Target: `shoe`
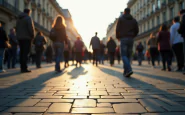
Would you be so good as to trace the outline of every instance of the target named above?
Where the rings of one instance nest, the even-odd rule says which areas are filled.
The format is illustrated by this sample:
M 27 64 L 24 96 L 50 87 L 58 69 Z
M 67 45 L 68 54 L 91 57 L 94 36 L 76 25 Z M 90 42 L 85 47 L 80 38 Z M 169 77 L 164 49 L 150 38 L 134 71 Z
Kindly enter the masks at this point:
M 31 70 L 21 70 L 21 73 L 27 73 L 31 72 Z
M 40 66 L 36 68 L 42 68 Z
M 133 73 L 133 71 L 131 71 L 127 73 L 126 72 L 125 77 L 130 77 Z
M 58 70 L 55 72 L 60 73 L 62 72 L 62 70 Z
M 162 70 L 161 68 L 161 71 L 165 71 L 167 70 L 163 68 Z
M 3 69 L 4 70 L 0 70 L 0 73 L 5 73 L 7 71 Z
M 171 70 L 170 66 L 168 69 L 169 73 Z

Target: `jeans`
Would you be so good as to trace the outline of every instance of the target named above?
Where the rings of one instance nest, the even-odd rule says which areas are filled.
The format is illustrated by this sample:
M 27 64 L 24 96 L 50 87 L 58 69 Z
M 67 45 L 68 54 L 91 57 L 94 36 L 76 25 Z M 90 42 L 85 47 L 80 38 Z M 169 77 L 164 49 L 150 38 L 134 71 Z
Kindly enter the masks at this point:
M 143 53 L 142 52 L 138 52 L 138 61 L 139 65 L 143 65 L 142 64 Z
M 158 47 L 152 47 L 154 48 L 150 48 L 150 53 L 152 62 L 152 66 L 155 66 L 155 60 L 158 60 L 159 56 L 159 52 L 157 48 Z
M 99 54 L 98 52 L 100 51 L 97 49 L 93 49 L 93 64 L 96 63 L 96 65 L 97 65 L 99 57 L 98 53 Z
M 3 70 L 3 64 L 4 56 L 5 48 L 0 48 L 0 70 Z
M 38 51 L 36 50 L 35 60 L 36 62 L 36 67 L 41 67 L 41 63 L 42 59 L 43 51 Z
M 31 40 L 19 40 L 20 52 L 20 63 L 21 71 L 23 71 L 27 70 L 28 55 L 30 53 L 31 45 Z
M 124 69 L 124 73 L 126 73 L 132 71 L 131 64 L 130 64 L 132 53 L 133 46 L 134 40 L 131 38 L 121 38 L 121 46 L 120 44 L 121 48 L 121 57 L 123 61 L 124 65 L 123 67 Z
M 64 55 L 65 65 L 65 67 L 67 63 L 68 65 L 69 59 L 69 51 L 64 51 Z
M 79 64 L 77 63 L 81 64 L 82 62 L 82 52 L 76 52 L 76 64 Z
M 115 52 L 109 52 L 110 64 L 113 65 L 114 64 L 114 60 Z
M 100 54 L 100 60 L 99 58 L 100 63 L 104 64 L 104 54 Z
M 63 56 L 64 44 L 65 43 L 54 43 L 53 46 L 54 46 L 55 58 L 55 64 L 56 62 L 55 67 L 55 71 L 60 71 L 60 63 Z
M 15 68 L 16 61 L 17 49 L 18 48 L 10 48 L 12 49 L 8 49 L 8 60 L 7 67 L 10 68 L 10 67 Z
M 164 50 L 160 51 L 161 53 L 163 66 L 163 69 L 166 69 L 166 61 L 167 63 L 167 67 L 170 68 L 172 61 L 172 56 L 171 52 L 172 54 L 171 50 Z
M 176 43 L 178 44 L 174 44 L 172 47 L 174 52 L 176 56 L 178 69 L 180 70 L 183 69 L 184 65 L 184 54 L 182 53 L 183 51 L 183 43 Z

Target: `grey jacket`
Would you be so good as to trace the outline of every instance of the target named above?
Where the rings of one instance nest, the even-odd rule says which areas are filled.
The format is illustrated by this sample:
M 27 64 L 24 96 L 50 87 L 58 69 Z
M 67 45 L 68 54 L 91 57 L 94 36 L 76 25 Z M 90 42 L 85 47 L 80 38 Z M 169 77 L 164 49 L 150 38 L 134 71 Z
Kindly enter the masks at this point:
M 100 49 L 100 39 L 96 36 L 95 36 L 93 37 L 92 38 L 90 43 L 90 47 L 92 44 L 92 48 L 93 50 L 96 49 Z
M 32 20 L 30 16 L 29 16 L 25 13 L 21 13 L 18 18 L 16 25 L 16 31 L 17 39 L 20 40 L 32 40 L 34 37 L 35 32 L 35 28 Z

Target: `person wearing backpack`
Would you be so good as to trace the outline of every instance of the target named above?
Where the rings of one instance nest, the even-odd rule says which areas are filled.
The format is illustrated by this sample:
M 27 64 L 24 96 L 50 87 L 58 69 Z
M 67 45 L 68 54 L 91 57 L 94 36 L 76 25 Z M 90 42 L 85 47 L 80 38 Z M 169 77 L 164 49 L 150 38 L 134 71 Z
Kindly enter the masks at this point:
M 45 46 L 44 46 L 47 42 L 47 41 L 43 35 L 42 32 L 38 32 L 35 38 L 33 43 L 35 46 L 36 55 L 35 58 L 36 62 L 36 66 L 37 68 L 41 68 L 41 62 L 44 49 L 45 51 Z
M 139 42 L 136 48 L 137 53 L 138 57 L 138 62 L 139 64 L 137 65 L 141 66 L 142 65 L 143 53 L 144 48 L 141 42 Z
M 0 73 L 6 72 L 3 68 L 3 64 L 4 56 L 6 45 L 5 45 L 8 40 L 7 34 L 6 33 L 1 24 L 0 22 Z
M 62 72 L 61 68 L 60 67 L 60 63 L 63 56 L 64 47 L 64 43 L 68 44 L 66 43 L 68 43 L 67 38 L 66 31 L 66 27 L 64 18 L 60 15 L 58 16 L 57 16 L 53 23 L 52 28 L 50 32 L 50 38 L 53 42 L 53 46 L 55 54 L 55 71 L 58 72 Z
M 112 37 L 110 37 L 108 42 L 107 43 L 108 52 L 110 61 L 110 65 L 113 66 L 114 64 L 115 55 L 116 49 L 116 44 Z

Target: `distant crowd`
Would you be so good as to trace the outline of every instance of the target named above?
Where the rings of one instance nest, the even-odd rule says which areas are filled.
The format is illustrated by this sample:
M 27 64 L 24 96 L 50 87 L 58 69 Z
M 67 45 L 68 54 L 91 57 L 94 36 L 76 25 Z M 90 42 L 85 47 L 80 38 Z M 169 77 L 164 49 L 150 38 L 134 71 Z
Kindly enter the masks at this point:
M 53 22 L 49 37 L 53 44 L 49 44 L 46 48 L 47 41 L 42 32 L 38 32 L 35 36 L 35 31 L 34 24 L 30 16 L 31 11 L 29 9 L 25 9 L 23 13 L 20 14 L 17 20 L 16 27 L 11 29 L 8 36 L 0 22 L 0 72 L 6 72 L 3 67 L 3 64 L 6 64 L 8 69 L 15 68 L 18 61 L 20 64 L 20 69 L 21 73 L 32 72 L 28 68 L 27 63 L 29 62 L 33 64 L 35 63 L 37 68 L 42 68 L 41 63 L 44 59 L 48 63 L 52 63 L 53 59 L 55 62 L 55 72 L 62 72 L 62 69 L 60 65 L 60 61 L 64 61 L 64 68 L 67 68 L 71 59 L 72 65 L 81 66 L 83 59 L 85 63 L 88 60 L 93 60 L 91 64 L 98 66 L 98 64 L 104 64 L 104 60 L 107 59 L 109 60 L 110 66 L 114 66 L 115 56 L 118 61 L 118 65 L 122 59 L 124 69 L 123 76 L 130 77 L 133 73 L 131 65 L 131 60 L 135 57 L 137 57 L 138 65 L 141 66 L 144 55 L 147 58 L 149 65 L 152 61 L 152 67 L 155 68 L 156 66 L 155 61 L 158 61 L 158 65 L 161 59 L 163 67 L 162 69 L 164 72 L 167 68 L 168 71 L 172 71 L 171 64 L 172 66 L 173 54 L 176 59 L 177 63 L 177 71 L 182 71 L 185 69 L 184 65 L 185 45 L 185 10 L 181 10 L 179 13 L 180 16 L 173 19 L 173 23 L 169 31 L 168 25 L 162 24 L 157 34 L 153 33 L 150 34 L 150 37 L 147 42 L 148 48 L 147 50 L 140 41 L 139 41 L 134 54 L 133 49 L 134 38 L 138 35 L 139 31 L 138 24 L 136 20 L 131 16 L 129 8 L 126 8 L 123 15 L 119 17 L 116 29 L 116 37 L 120 43 L 120 45 L 116 44 L 115 40 L 111 36 L 106 44 L 105 44 L 99 39 L 97 31 L 91 39 L 89 49 L 92 45 L 93 53 L 88 51 L 80 37 L 77 36 L 73 47 L 66 33 L 66 27 L 64 18 L 61 16 L 57 16 Z M 107 53 L 104 52 L 107 48 Z

